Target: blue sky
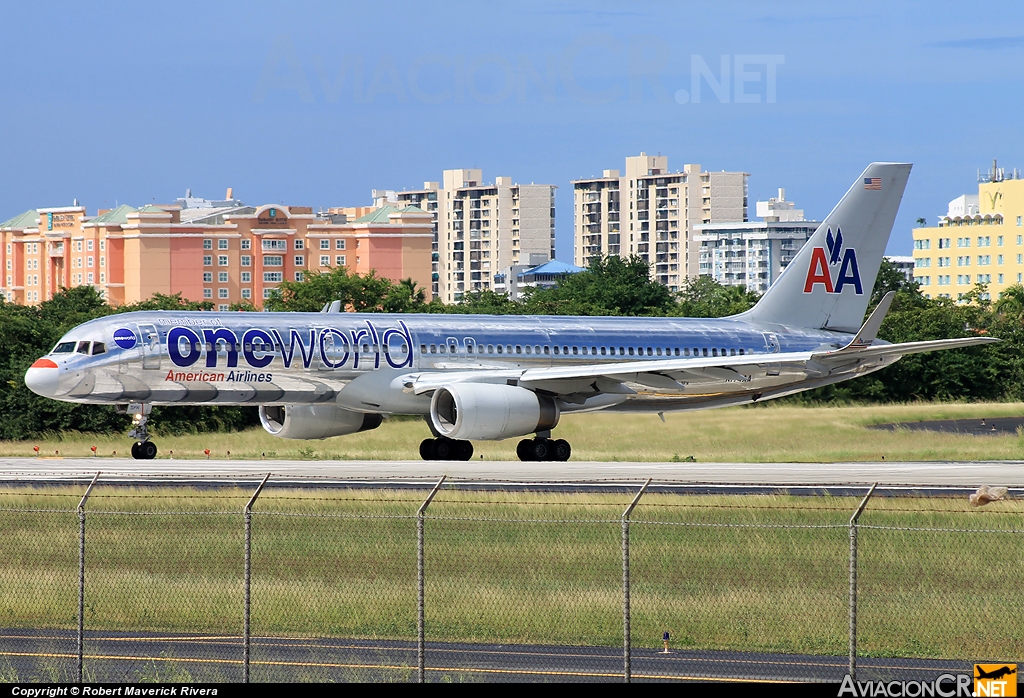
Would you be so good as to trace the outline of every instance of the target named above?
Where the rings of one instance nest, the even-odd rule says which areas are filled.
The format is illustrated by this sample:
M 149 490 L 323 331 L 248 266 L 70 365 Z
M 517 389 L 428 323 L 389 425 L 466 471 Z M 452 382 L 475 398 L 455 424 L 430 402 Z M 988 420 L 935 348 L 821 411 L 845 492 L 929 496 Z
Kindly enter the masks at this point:
M 372 188 L 416 188 L 454 167 L 480 167 L 486 181 L 505 174 L 519 181 L 557 184 L 557 256 L 572 259 L 572 179 L 623 166 L 624 157 L 641 152 L 667 155 L 673 171 L 688 162 L 750 173 L 750 201 L 769 197 L 780 185 L 811 217 L 822 218 L 872 159 L 916 163 L 890 243 L 889 254 L 908 254 L 915 218 L 936 219 L 951 198 L 976 189 L 976 172 L 997 158 L 1004 167 L 1023 167 L 1024 5 L 1004 1 L 975 5 L 944 2 L 588 2 L 444 3 L 144 3 L 25 3 L 7 6 L 2 69 L 0 220 L 32 207 L 64 205 L 77 198 L 92 211 L 119 203 L 170 202 L 190 187 L 195 195 L 220 198 L 229 185 L 245 202 L 320 206 L 368 204 Z M 693 76 L 700 78 L 700 100 L 693 93 Z

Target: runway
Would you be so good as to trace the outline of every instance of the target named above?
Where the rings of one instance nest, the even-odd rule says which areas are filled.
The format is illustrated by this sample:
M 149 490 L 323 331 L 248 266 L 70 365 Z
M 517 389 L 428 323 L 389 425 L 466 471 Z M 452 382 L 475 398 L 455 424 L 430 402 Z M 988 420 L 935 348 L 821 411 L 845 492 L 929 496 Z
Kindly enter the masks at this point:
M 242 679 L 242 639 L 238 636 L 107 632 L 97 631 L 85 634 L 83 667 L 88 681 L 157 681 L 236 682 Z M 425 648 L 426 680 L 433 682 L 558 681 L 616 681 L 624 675 L 622 647 L 428 642 Z M 415 640 L 373 640 L 319 637 L 255 637 L 251 639 L 251 680 L 256 682 L 333 681 L 416 681 L 417 652 Z M 633 680 L 804 682 L 840 682 L 848 669 L 847 657 L 774 653 L 673 649 L 664 654 L 660 647 L 636 646 L 631 653 Z M 46 674 L 64 681 L 73 680 L 78 655 L 72 631 L 37 629 L 1 629 L 0 634 L 0 663 L 6 663 L 22 682 Z M 879 680 L 931 680 L 942 673 L 969 673 L 973 668 L 969 661 L 880 658 L 860 658 L 857 678 Z
M 445 475 L 454 484 L 460 481 L 512 486 L 547 483 L 588 483 L 595 486 L 630 487 L 651 477 L 656 484 L 776 487 L 850 486 L 861 487 L 877 482 L 882 486 L 925 488 L 975 488 L 982 484 L 1024 488 L 1024 461 L 940 462 L 751 463 L 601 462 L 442 461 L 238 460 L 186 460 L 160 459 L 149 461 L 103 458 L 0 458 L 0 481 L 44 484 L 75 483 L 90 480 L 96 472 L 102 472 L 102 482 L 228 483 L 257 479 L 270 472 L 275 486 L 324 486 L 359 483 L 423 486 Z

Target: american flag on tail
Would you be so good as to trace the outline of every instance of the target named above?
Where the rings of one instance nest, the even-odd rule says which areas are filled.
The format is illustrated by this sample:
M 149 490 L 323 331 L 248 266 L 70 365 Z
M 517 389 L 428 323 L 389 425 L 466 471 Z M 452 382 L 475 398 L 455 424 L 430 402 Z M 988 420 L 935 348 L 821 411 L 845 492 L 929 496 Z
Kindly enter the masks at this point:
M 864 178 L 864 190 L 873 190 L 880 191 L 882 187 L 881 186 L 881 178 Z

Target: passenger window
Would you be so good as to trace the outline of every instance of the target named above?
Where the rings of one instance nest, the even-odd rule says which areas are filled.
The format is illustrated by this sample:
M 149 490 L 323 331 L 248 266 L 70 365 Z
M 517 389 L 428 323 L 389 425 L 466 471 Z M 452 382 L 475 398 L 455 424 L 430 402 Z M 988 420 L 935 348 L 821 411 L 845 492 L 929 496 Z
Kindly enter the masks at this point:
M 530 345 L 526 345 L 525 348 L 525 352 L 526 354 L 530 354 L 532 353 L 532 349 Z
M 601 355 L 606 355 L 606 347 L 601 347 Z
M 690 349 L 688 348 L 684 348 L 683 352 L 685 357 L 690 355 Z
M 430 352 L 431 354 L 435 354 L 437 353 L 437 349 L 436 345 L 432 344 L 430 346 Z
M 503 353 L 503 346 L 501 345 L 497 345 L 497 353 L 499 354 Z
M 680 350 L 677 346 L 675 349 L 675 356 L 680 356 Z
M 563 346 L 562 349 L 564 355 L 568 355 L 569 353 L 569 347 L 567 346 Z
M 506 353 L 511 354 L 512 352 L 512 345 L 505 345 Z
M 662 349 L 663 348 L 659 347 L 656 350 L 657 357 L 662 355 Z
M 534 352 L 535 354 L 539 354 L 541 353 L 541 349 L 539 345 L 535 345 L 534 348 Z
M 583 346 L 581 352 L 583 355 L 587 355 L 588 353 L 588 348 L 584 346 L 584 348 Z
M 522 346 L 520 345 L 516 345 L 515 348 L 515 353 L 518 354 L 522 354 Z
M 653 356 L 653 351 L 652 347 L 647 347 L 647 355 L 649 356 Z
M 744 355 L 744 350 L 745 349 L 741 348 L 739 350 L 739 355 L 742 356 Z
M 625 355 L 625 348 L 620 346 L 618 352 L 620 356 Z
M 572 350 L 573 355 L 577 355 L 579 353 L 578 351 L 578 347 L 574 346 L 573 345 Z
M 628 349 L 628 353 L 630 356 L 634 355 L 634 349 L 633 347 L 629 347 Z
M 712 356 L 718 356 L 718 352 L 717 348 L 712 348 Z
M 440 345 L 439 348 L 439 352 L 441 353 L 445 353 L 446 351 L 446 345 Z M 364 344 L 364 352 L 366 348 Z
M 548 355 L 550 351 L 550 349 L 548 346 L 544 346 L 543 349 L 543 353 L 546 355 Z
M 92 349 L 92 354 L 96 355 L 105 353 L 105 347 L 104 343 L 98 342 L 94 342 Z
M 708 355 L 708 350 L 705 346 L 702 351 L 704 357 L 707 357 Z
M 559 355 L 559 347 L 554 345 L 553 352 L 555 355 Z
M 727 350 L 724 348 L 723 347 L 720 351 L 720 355 L 723 356 L 727 356 Z
M 457 354 L 458 353 L 458 349 L 457 344 L 453 343 L 449 345 L 449 353 L 453 354 Z M 376 351 L 376 346 L 374 348 Z
M 735 348 L 731 348 L 730 350 L 730 354 L 731 356 L 735 356 L 736 355 L 736 351 Z

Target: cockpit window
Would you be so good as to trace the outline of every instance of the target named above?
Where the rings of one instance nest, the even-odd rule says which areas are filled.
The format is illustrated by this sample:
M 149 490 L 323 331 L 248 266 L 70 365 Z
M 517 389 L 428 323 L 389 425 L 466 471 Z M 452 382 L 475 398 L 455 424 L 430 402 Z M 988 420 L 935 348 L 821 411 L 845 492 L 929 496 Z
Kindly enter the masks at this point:
M 53 349 L 52 353 L 72 353 L 75 349 L 76 343 L 72 341 L 73 342 L 61 342 Z
M 90 346 L 90 341 L 82 341 L 78 343 L 77 353 L 85 354 L 89 354 Z
M 105 353 L 105 344 L 101 342 L 93 342 L 92 349 L 92 355 L 96 355 Z

